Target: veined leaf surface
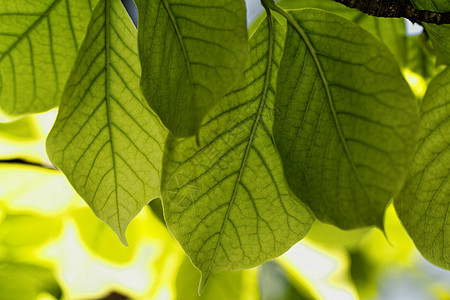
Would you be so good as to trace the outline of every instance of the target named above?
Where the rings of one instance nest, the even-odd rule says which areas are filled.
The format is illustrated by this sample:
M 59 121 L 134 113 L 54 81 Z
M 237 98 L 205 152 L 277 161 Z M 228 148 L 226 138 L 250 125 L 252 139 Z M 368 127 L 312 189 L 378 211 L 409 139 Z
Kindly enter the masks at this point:
M 287 180 L 293 192 L 312 209 L 320 220 L 346 229 L 374 225 L 382 226 L 385 207 L 388 202 L 399 190 L 406 176 L 407 169 L 415 147 L 418 119 L 415 98 L 403 77 L 393 56 L 381 42 L 355 24 L 335 15 L 320 10 L 306 9 L 291 12 L 284 54 L 279 70 L 274 129 L 274 137 L 281 155 Z
M 277 5 L 287 10 L 294 10 L 305 8 L 319 8 L 343 17 L 357 24 L 377 37 L 386 44 L 402 66 L 406 63 L 405 59 L 406 47 L 406 36 L 404 20 L 400 18 L 381 18 L 368 15 L 355 9 L 349 8 L 339 3 L 328 0 L 283 0 L 277 3 Z
M 64 86 L 77 55 L 78 50 L 84 37 L 96 0 L 47 0 L 35 1 L 16 0 L 12 1 L 2 1 L 0 8 L 0 110 L 12 116 L 46 111 L 58 105 Z
M 424 24 L 424 27 L 429 35 L 431 41 L 434 49 L 436 51 L 437 63 L 440 64 L 450 65 L 450 25 L 442 25 L 428 24 Z
M 218 0 L 207 2 L 200 0 L 159 0 L 147 1 L 142 0 L 137 2 L 139 14 L 139 51 L 143 71 L 141 81 L 142 92 L 149 104 L 159 116 L 166 127 L 176 136 L 191 136 L 197 134 L 202 121 L 207 113 L 232 87 L 241 78 L 247 56 L 248 43 L 247 39 L 245 7 L 243 0 Z
M 105 221 L 117 234 L 125 244 L 125 231 L 128 224 L 148 202 L 159 195 L 160 175 L 165 133 L 157 118 L 141 98 L 138 81 L 140 72 L 137 50 L 137 35 L 136 30 L 120 1 L 100 1 L 95 10 L 74 68 L 66 86 L 57 119 L 47 141 L 47 150 L 50 158 L 64 173 L 77 191 L 91 207 L 98 217 Z
M 450 66 L 450 24 L 440 25 L 423 23 L 424 28 L 429 35 L 432 43 L 437 55 L 438 63 L 442 63 Z M 446 0 L 410 0 L 417 8 L 437 12 L 450 12 L 450 1 Z
M 166 222 L 169 229 L 182 246 L 202 275 L 200 291 L 212 274 L 222 271 L 254 267 L 265 261 L 282 254 L 307 233 L 312 222 L 312 217 L 306 208 L 290 196 L 284 181 L 281 162 L 272 139 L 273 105 L 277 70 L 282 54 L 282 44 L 286 33 L 276 20 L 266 19 L 250 39 L 250 60 L 245 71 L 245 80 L 210 112 L 201 128 L 200 135 L 201 149 L 197 146 L 195 138 L 179 139 L 169 136 L 166 146 L 162 184 L 163 202 Z
M 449 198 L 450 190 L 449 173 L 450 165 L 449 144 L 450 122 L 448 115 L 450 108 L 450 69 L 448 68 L 432 80 L 421 105 L 421 121 L 419 143 L 414 159 L 412 170 L 403 190 L 394 203 L 400 219 L 418 249 L 424 257 L 437 266 L 450 270 L 450 202 Z

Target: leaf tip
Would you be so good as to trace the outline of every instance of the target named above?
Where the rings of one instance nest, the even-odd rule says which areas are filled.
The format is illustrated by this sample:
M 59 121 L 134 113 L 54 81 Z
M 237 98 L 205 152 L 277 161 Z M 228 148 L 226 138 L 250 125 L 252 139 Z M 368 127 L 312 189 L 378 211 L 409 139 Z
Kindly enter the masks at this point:
M 128 247 L 128 243 L 124 232 L 123 235 L 121 232 L 120 236 L 118 233 L 118 236 L 120 240 L 124 246 Z
M 118 237 L 120 241 L 124 246 L 128 247 L 128 244 L 126 236 L 126 231 L 127 227 L 124 227 L 126 228 L 116 230 L 116 228 L 113 228 L 111 227 Z
M 375 227 L 379 229 L 383 234 L 385 238 L 388 242 L 388 243 L 392 245 L 390 242 L 385 229 L 385 222 L 384 217 L 382 218 L 376 222 Z
M 392 243 L 392 242 L 386 231 L 384 224 L 382 226 L 378 225 L 376 225 L 376 229 L 377 227 L 382 233 L 387 243 L 392 247 L 396 246 Z
M 198 289 L 198 294 L 200 297 L 203 292 L 208 281 L 210 276 L 209 277 L 209 272 L 208 272 L 205 274 L 202 272 L 200 281 Z

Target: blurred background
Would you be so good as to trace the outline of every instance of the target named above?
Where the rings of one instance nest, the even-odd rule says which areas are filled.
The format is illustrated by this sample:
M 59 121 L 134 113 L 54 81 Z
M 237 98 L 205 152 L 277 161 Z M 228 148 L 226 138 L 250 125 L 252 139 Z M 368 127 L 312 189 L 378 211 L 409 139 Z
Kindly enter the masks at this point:
M 376 229 L 344 231 L 317 221 L 308 236 L 284 255 L 257 268 L 218 274 L 211 279 L 201 298 L 197 294 L 199 274 L 164 225 L 159 200 L 155 200 L 130 224 L 127 235 L 130 247 L 123 246 L 113 232 L 95 216 L 83 201 L 73 190 L 61 173 L 53 169 L 45 153 L 45 138 L 56 116 L 56 110 L 43 114 L 25 117 L 11 122 L 0 121 L 0 299 L 167 299 L 244 299 L 285 300 L 292 299 L 396 299 L 419 300 L 450 299 L 450 272 L 435 267 L 422 258 L 402 227 L 392 206 L 388 208 L 385 223 L 386 235 Z M 426 88 L 426 78 L 406 68 L 405 74 L 419 97 Z M 263 11 L 258 1 L 247 1 L 249 23 Z M 136 12 L 132 1 L 122 1 L 135 21 Z M 410 24 L 406 27 L 409 35 L 420 34 L 421 28 Z

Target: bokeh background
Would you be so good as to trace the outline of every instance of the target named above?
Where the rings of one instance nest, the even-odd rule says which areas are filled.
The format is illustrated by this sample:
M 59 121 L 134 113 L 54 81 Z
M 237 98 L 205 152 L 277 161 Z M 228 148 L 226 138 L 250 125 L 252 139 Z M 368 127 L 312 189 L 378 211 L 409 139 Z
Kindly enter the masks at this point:
M 113 232 L 95 216 L 83 201 L 74 191 L 60 172 L 52 169 L 45 152 L 45 139 L 56 116 L 56 110 L 43 114 L 30 116 L 15 120 L 0 119 L 0 299 L 184 299 L 244 300 L 259 299 L 269 300 L 298 299 L 392 299 L 419 300 L 450 299 L 450 272 L 437 268 L 423 259 L 404 230 L 392 206 L 388 207 L 385 224 L 386 235 L 376 229 L 344 231 L 317 221 L 306 238 L 281 257 L 254 269 L 218 274 L 212 278 L 201 297 L 197 295 L 199 274 L 164 225 L 159 200 L 154 200 L 129 226 L 128 235 L 129 247 L 123 246 Z M 403 70 L 418 96 L 422 95 L 426 87 L 424 79 L 410 70 Z M 258 1 L 247 1 L 249 24 L 263 11 Z M 122 1 L 135 22 L 137 16 L 133 1 Z M 409 35 L 418 35 L 422 29 L 407 23 L 406 30 Z

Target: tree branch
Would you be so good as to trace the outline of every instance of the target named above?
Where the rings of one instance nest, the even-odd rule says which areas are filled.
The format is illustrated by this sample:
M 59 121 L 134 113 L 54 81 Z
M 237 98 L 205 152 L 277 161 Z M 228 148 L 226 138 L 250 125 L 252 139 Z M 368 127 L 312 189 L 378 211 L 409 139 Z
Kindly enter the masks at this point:
M 431 23 L 439 25 L 446 24 L 450 24 L 450 12 L 442 13 L 415 9 L 408 1 L 396 0 L 333 0 L 348 7 L 357 9 L 366 14 L 378 17 L 391 18 L 406 18 L 415 23 Z
M 20 164 L 30 166 L 38 167 L 47 169 L 52 170 L 57 170 L 55 167 L 55 166 L 47 164 L 29 161 L 21 158 L 13 158 L 9 159 L 0 159 L 0 164 Z

